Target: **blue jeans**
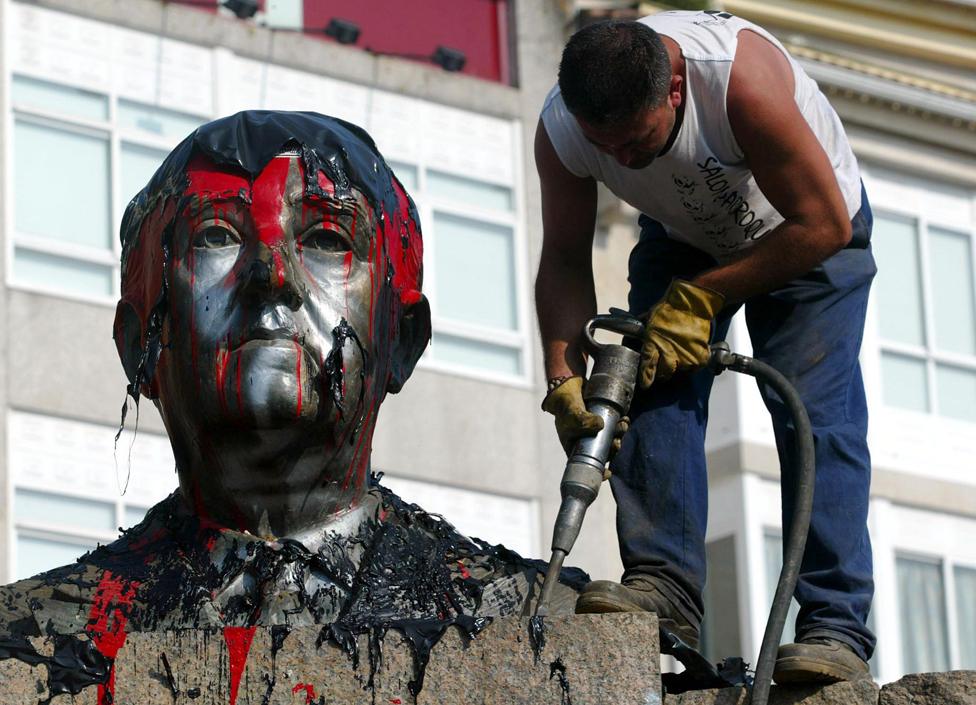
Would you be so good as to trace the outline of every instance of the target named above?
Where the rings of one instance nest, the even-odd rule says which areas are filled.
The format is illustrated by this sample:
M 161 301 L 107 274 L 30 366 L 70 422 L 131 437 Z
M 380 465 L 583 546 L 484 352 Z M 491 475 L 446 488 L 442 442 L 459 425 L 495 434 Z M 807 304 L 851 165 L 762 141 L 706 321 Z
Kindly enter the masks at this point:
M 813 516 L 795 595 L 800 605 L 796 628 L 797 638 L 824 635 L 846 642 L 866 661 L 874 650 L 875 638 L 866 625 L 873 594 L 872 556 L 867 524 L 871 463 L 866 441 L 867 411 L 858 358 L 870 285 L 876 270 L 869 243 L 872 224 L 871 208 L 862 190 L 862 207 L 853 220 L 853 243 L 805 275 L 770 293 L 745 301 L 745 315 L 756 358 L 776 367 L 797 388 L 811 419 L 816 449 L 816 477 Z M 675 378 L 636 395 L 630 412 L 632 424 L 612 465 L 611 485 L 617 505 L 617 527 L 625 578 L 635 574 L 650 575 L 684 611 L 701 616 L 705 568 L 705 539 L 708 491 L 704 442 L 712 374 L 705 370 Z M 630 312 L 637 314 L 647 311 L 663 295 L 673 277 L 689 278 L 717 263 L 700 250 L 668 238 L 659 223 L 641 215 L 641 236 L 629 260 Z M 783 526 L 790 527 L 794 490 L 793 456 L 794 436 L 789 414 L 776 393 L 760 383 L 760 392 L 772 418 L 782 472 Z M 734 310 L 723 311 L 713 325 L 713 341 L 725 339 Z

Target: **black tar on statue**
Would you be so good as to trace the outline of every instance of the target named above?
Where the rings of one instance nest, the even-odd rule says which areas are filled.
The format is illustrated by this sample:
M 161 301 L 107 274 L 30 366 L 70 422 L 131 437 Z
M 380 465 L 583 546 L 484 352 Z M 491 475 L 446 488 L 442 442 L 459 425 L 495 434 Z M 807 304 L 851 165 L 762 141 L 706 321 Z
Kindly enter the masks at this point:
M 357 636 L 369 635 L 370 673 L 377 667 L 384 635 L 390 628 L 402 632 L 414 650 L 416 672 L 409 691 L 419 693 L 431 648 L 452 624 L 473 639 L 495 616 L 529 616 L 547 567 L 543 562 L 524 559 L 506 548 L 463 536 L 446 520 L 399 499 L 371 474 L 357 501 L 359 521 L 341 531 L 327 522 L 294 538 L 267 538 L 216 523 L 199 511 L 197 500 L 181 489 L 151 509 L 144 520 L 107 546 L 101 546 L 67 565 L 0 588 L 0 657 L 47 665 L 49 697 L 111 683 L 114 659 L 126 632 L 195 628 L 213 630 L 261 625 L 275 627 L 275 653 L 293 627 L 321 625 L 320 646 L 330 644 L 345 651 L 358 667 Z M 130 257 L 163 204 L 184 202 L 190 161 L 200 155 L 217 165 L 244 171 L 254 181 L 278 154 L 297 153 L 305 171 L 305 193 L 321 194 L 320 171 L 334 184 L 333 199 L 364 197 L 379 219 L 405 216 L 413 221 L 420 250 L 416 211 L 366 132 L 351 124 L 318 114 L 248 111 L 204 125 L 182 142 L 166 159 L 147 186 L 129 204 L 122 224 L 123 268 L 141 266 Z M 129 393 L 137 399 L 151 381 L 164 348 L 169 253 L 174 224 L 164 226 L 159 244 L 162 276 L 140 316 L 143 346 L 138 359 L 122 357 L 130 380 Z M 343 398 L 344 385 L 335 383 L 349 349 L 362 361 L 361 376 L 378 364 L 367 357 L 368 340 L 343 318 L 334 330 L 324 397 L 358 434 L 362 427 L 365 383 L 359 383 L 358 397 Z M 551 611 L 571 614 L 577 593 L 589 578 L 579 570 L 564 569 Z M 382 389 L 396 392 L 410 370 L 401 373 L 394 362 Z M 44 656 L 32 647 L 29 637 L 53 637 L 54 656 Z M 398 230 L 395 252 L 399 261 L 411 245 L 403 229 Z M 381 318 L 397 308 L 379 312 L 379 325 L 397 325 Z M 402 273 L 389 268 L 390 282 Z M 269 692 L 274 686 L 274 674 L 269 674 Z

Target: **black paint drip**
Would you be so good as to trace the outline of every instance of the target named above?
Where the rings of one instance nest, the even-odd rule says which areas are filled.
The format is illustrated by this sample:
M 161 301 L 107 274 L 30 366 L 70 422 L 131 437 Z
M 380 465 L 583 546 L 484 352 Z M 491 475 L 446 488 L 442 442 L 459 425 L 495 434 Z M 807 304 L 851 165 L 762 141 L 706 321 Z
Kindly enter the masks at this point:
M 561 690 L 560 701 L 561 705 L 572 705 L 570 693 L 570 687 L 568 679 L 566 675 L 566 666 L 558 656 L 556 660 L 550 663 L 550 674 L 549 679 L 552 680 L 553 676 L 557 678 Z
M 172 670 L 165 652 L 161 652 L 161 660 L 164 668 L 168 687 L 175 702 L 179 694 L 172 671 Z
M 55 696 L 61 694 L 77 695 L 85 688 L 92 685 L 104 685 L 108 683 L 111 664 L 109 660 L 99 652 L 93 641 L 70 635 L 54 635 L 53 639 L 54 643 L 54 651 L 51 657 L 42 656 L 26 638 L 12 638 L 0 639 L 0 659 L 15 658 L 32 666 L 45 665 L 48 673 L 47 681 L 49 698 L 43 702 L 47 703 Z
M 291 630 L 287 625 L 273 625 L 271 628 L 271 650 L 272 670 L 270 674 L 265 673 L 263 677 L 267 685 L 266 691 L 262 699 L 262 705 L 269 705 L 271 701 L 271 697 L 276 683 L 276 658 Z
M 544 620 L 544 616 L 534 615 L 529 619 L 529 634 L 530 642 L 534 655 L 535 663 L 539 662 L 541 655 L 546 643 L 546 637 Z
M 324 362 L 325 370 L 328 376 L 330 390 L 333 402 L 339 412 L 340 417 L 344 417 L 345 409 L 343 350 L 346 340 L 353 340 L 359 349 L 362 359 L 362 364 L 360 370 L 360 388 L 357 408 L 362 405 L 363 397 L 365 390 L 365 376 L 369 361 L 367 354 L 356 332 L 348 323 L 345 318 L 341 318 L 339 323 L 332 331 L 333 345 Z
M 403 634 L 411 648 L 414 667 L 414 679 L 408 682 L 408 691 L 416 698 L 422 690 L 426 671 L 432 649 L 451 625 L 456 625 L 469 640 L 475 638 L 492 621 L 490 617 L 474 618 L 469 615 L 460 615 L 450 620 L 404 620 L 394 626 Z

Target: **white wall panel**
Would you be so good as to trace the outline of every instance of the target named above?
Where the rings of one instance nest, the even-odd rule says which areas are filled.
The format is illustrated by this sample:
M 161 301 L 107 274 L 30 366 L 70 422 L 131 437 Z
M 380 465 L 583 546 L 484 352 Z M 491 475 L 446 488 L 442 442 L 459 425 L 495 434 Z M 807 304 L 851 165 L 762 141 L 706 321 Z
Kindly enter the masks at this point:
M 172 109 L 207 115 L 213 112 L 213 96 L 212 53 L 209 49 L 70 15 L 14 3 L 11 7 L 11 21 L 17 29 L 9 34 L 13 39 L 11 69 L 16 72 L 109 93 Z
M 120 439 L 117 455 L 118 467 L 113 446 L 116 429 L 108 426 L 19 411 L 12 410 L 7 413 L 8 437 L 8 466 L 14 486 L 50 492 L 115 501 L 126 478 L 127 468 L 132 469 L 125 501 L 147 507 L 162 499 L 175 489 L 178 483 L 171 448 L 167 437 L 139 431 L 132 446 L 131 466 L 128 459 L 130 435 L 126 434 Z M 126 427 L 133 428 L 135 421 L 134 413 L 130 413 Z

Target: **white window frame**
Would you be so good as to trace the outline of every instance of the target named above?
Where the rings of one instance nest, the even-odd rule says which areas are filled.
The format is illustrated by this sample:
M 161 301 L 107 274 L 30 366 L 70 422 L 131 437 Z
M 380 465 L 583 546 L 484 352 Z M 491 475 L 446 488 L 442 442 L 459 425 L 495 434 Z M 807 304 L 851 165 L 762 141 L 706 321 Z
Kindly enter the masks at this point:
M 883 404 L 884 379 L 880 375 L 880 364 L 881 354 L 886 352 L 912 358 L 925 363 L 928 408 L 924 412 L 885 404 L 886 408 L 904 412 L 944 418 L 951 418 L 940 413 L 936 367 L 940 364 L 976 372 L 976 354 L 972 355 L 940 351 L 936 347 L 936 335 L 932 303 L 933 295 L 929 261 L 929 249 L 930 227 L 969 237 L 970 262 L 976 279 L 976 190 L 969 189 L 970 193 L 972 219 L 967 229 L 958 222 L 939 219 L 937 210 L 931 213 L 894 202 L 872 203 L 874 219 L 887 216 L 896 219 L 914 222 L 918 236 L 916 256 L 919 269 L 923 323 L 924 345 L 912 345 L 884 339 L 878 325 L 877 332 L 878 363 L 881 394 L 879 401 Z M 976 286 L 973 286 L 973 304 L 976 311 Z M 870 169 L 865 169 L 866 175 L 871 173 Z M 953 419 L 965 423 L 965 419 Z
M 123 142 L 169 153 L 183 137 L 159 138 L 137 130 L 128 129 L 118 124 L 118 103 L 120 99 L 165 110 L 173 110 L 162 106 L 154 106 L 112 91 L 101 91 L 66 81 L 52 81 L 50 77 L 24 70 L 7 70 L 2 77 L 5 92 L 9 99 L 9 107 L 4 117 L 4 127 L 8 145 L 5 168 L 6 174 L 4 196 L 9 205 L 5 214 L 6 244 L 6 265 L 5 278 L 9 288 L 114 308 L 119 297 L 121 246 L 118 235 L 125 208 L 133 194 L 121 194 L 121 151 Z M 53 237 L 49 241 L 17 232 L 15 224 L 13 145 L 14 123 L 16 119 L 72 133 L 107 138 L 109 146 L 110 251 L 67 243 L 58 243 Z M 14 248 L 20 248 L 112 268 L 112 295 L 104 296 L 65 291 L 17 279 L 14 263 Z M 14 75 L 72 89 L 80 89 L 106 97 L 108 104 L 108 119 L 104 121 L 89 120 L 18 104 L 13 99 L 12 85 Z M 199 118 L 201 123 L 209 121 L 211 116 L 182 110 L 177 112 Z
M 149 509 L 160 500 L 142 496 L 143 501 L 128 495 L 112 492 L 110 496 L 98 488 L 93 488 L 85 483 L 55 485 L 16 477 L 12 470 L 14 447 L 8 442 L 6 457 L 2 460 L 8 472 L 4 473 L 2 491 L 5 495 L 7 514 L 0 520 L 5 525 L 8 549 L 6 563 L 0 563 L 0 582 L 9 582 L 16 573 L 18 562 L 18 540 L 20 536 L 77 544 L 79 548 L 79 555 L 96 547 L 99 543 L 108 544 L 119 538 L 119 527 L 127 530 L 126 509 L 135 507 Z M 16 519 L 16 493 L 17 489 L 48 494 L 71 499 L 87 500 L 114 505 L 113 527 L 105 530 L 71 526 L 44 519 Z M 130 442 L 141 436 L 163 437 L 151 431 L 139 431 L 137 426 L 124 432 L 117 445 L 116 457 L 120 473 Z M 79 421 L 54 415 L 9 408 L 6 419 L 8 438 L 13 435 L 15 421 L 13 415 L 36 416 L 73 423 Z M 107 444 L 115 431 L 110 425 L 82 421 L 81 423 L 104 435 Z M 153 492 L 158 497 L 161 493 L 158 489 Z
M 949 657 L 948 670 L 958 670 L 962 668 L 961 661 L 958 620 L 956 613 L 956 592 L 954 571 L 957 567 L 976 571 L 976 562 L 955 559 L 948 555 L 933 553 L 925 553 L 914 550 L 903 550 L 897 547 L 894 551 L 894 562 L 902 559 L 939 566 L 943 583 L 942 600 L 946 621 L 947 648 Z M 895 593 L 895 603 L 898 607 L 898 616 L 897 632 L 900 637 L 903 632 L 900 619 L 901 597 L 897 580 L 892 587 Z M 898 649 L 898 657 L 902 673 L 906 672 L 901 649 Z
M 18 562 L 19 540 L 20 536 L 79 545 L 79 556 L 89 550 L 93 550 L 99 543 L 108 544 L 119 538 L 118 527 L 128 529 L 125 518 L 127 507 L 141 507 L 141 504 L 127 501 L 125 497 L 117 496 L 111 499 L 98 495 L 67 487 L 55 489 L 45 489 L 19 484 L 11 478 L 7 485 L 8 496 L 6 505 L 9 509 L 7 524 L 7 531 L 10 538 L 6 574 L 12 579 L 16 575 Z M 100 530 L 82 527 L 68 526 L 51 521 L 16 519 L 16 493 L 18 489 L 28 491 L 44 493 L 70 499 L 91 500 L 114 506 L 114 519 L 115 529 Z M 30 576 L 19 576 L 19 579 Z
M 82 494 L 66 487 L 56 490 L 36 489 L 27 485 L 17 485 L 11 481 L 7 507 L 11 509 L 8 529 L 11 540 L 9 544 L 7 576 L 15 576 L 17 572 L 17 562 L 20 549 L 19 542 L 21 537 L 74 544 L 78 545 L 78 555 L 93 550 L 99 544 L 109 544 L 119 538 L 118 527 L 129 530 L 125 518 L 126 507 L 136 507 L 141 505 L 128 502 L 122 496 L 111 499 Z M 33 520 L 15 519 L 17 497 L 17 490 L 37 492 L 73 499 L 93 500 L 114 506 L 115 530 L 103 530 L 59 524 L 52 522 Z M 23 575 L 16 578 L 21 579 L 31 576 Z
M 520 374 L 514 375 L 436 360 L 429 346 L 421 360 L 421 367 L 440 372 L 478 378 L 497 383 L 529 389 L 532 364 L 530 337 L 528 333 L 528 279 L 522 191 L 521 183 L 508 183 L 481 177 L 473 180 L 510 189 L 512 196 L 512 210 L 506 211 L 478 207 L 429 194 L 427 190 L 427 168 L 446 174 L 472 180 L 470 175 L 459 174 L 439 165 L 428 164 L 422 159 L 412 161 L 394 160 L 416 167 L 418 176 L 418 184 L 415 199 L 420 219 L 425 231 L 424 243 L 425 257 L 424 292 L 432 302 L 432 325 L 434 334 L 440 333 L 509 348 L 519 352 Z M 437 314 L 437 289 L 435 272 L 438 263 L 434 232 L 434 213 L 458 217 L 507 228 L 512 232 L 513 276 L 516 287 L 516 326 L 514 330 L 501 329 L 486 325 L 455 321 Z M 520 164 L 520 153 L 515 156 Z

